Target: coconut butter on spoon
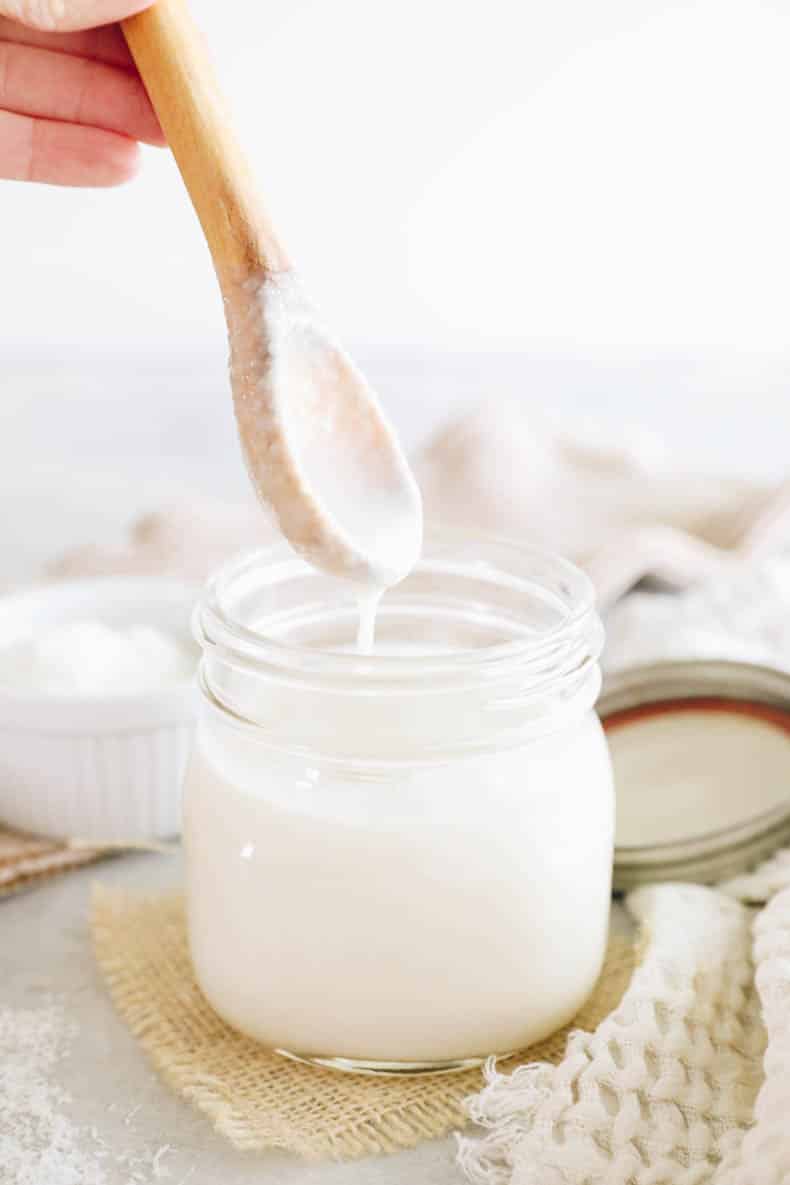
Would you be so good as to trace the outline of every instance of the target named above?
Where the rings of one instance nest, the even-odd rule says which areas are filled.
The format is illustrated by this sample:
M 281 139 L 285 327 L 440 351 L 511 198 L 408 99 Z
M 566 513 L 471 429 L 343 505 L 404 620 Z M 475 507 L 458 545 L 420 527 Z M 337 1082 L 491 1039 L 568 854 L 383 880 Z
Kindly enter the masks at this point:
M 203 39 L 183 0 L 160 0 L 153 7 L 123 22 L 125 36 L 168 140 L 203 229 L 222 291 L 230 342 L 232 391 L 240 438 L 250 477 L 260 498 L 273 512 L 285 537 L 317 568 L 357 583 L 363 598 L 402 579 L 415 564 L 422 543 L 422 506 L 418 488 L 395 434 L 368 383 L 315 315 L 261 204 L 249 166 L 232 132 Z

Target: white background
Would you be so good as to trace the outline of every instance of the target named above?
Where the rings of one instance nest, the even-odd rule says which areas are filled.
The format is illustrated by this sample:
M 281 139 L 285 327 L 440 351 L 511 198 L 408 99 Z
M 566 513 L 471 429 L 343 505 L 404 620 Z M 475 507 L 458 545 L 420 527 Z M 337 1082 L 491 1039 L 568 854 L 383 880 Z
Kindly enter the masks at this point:
M 788 353 L 790 8 L 778 0 L 401 0 L 192 0 L 210 38 L 241 132 L 280 230 L 330 321 L 353 343 L 587 351 L 738 351 L 769 358 Z M 223 330 L 208 258 L 169 157 L 150 151 L 141 178 L 116 192 L 61 192 L 7 184 L 0 189 L 3 341 L 117 343 L 140 348 L 206 348 Z

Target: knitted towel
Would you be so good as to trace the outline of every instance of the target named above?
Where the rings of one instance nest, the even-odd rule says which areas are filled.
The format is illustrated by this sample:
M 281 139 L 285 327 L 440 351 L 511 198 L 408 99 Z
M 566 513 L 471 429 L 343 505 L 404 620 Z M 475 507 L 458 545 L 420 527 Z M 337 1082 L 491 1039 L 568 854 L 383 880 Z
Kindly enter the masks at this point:
M 790 891 L 786 890 L 778 895 L 758 917 L 755 926 L 756 983 L 768 1036 L 768 1046 L 764 1066 L 766 1078 L 754 1108 L 754 1125 L 731 1155 L 716 1180 L 716 1185 L 783 1185 L 790 1179 L 790 1135 L 787 1130 L 790 1113 L 790 940 Z
M 520 1068 L 508 1077 L 489 1068 L 485 1090 L 468 1104 L 471 1117 L 488 1131 L 482 1139 L 460 1141 L 460 1161 L 470 1180 L 481 1185 L 709 1185 L 770 1185 L 788 1180 L 789 1176 L 758 1174 L 752 1161 L 752 1177 L 738 1176 L 743 1137 L 752 1122 L 756 1098 L 763 1082 L 762 1063 L 766 1040 L 751 960 L 751 913 L 746 907 L 715 891 L 696 886 L 667 885 L 637 890 L 628 901 L 646 936 L 646 952 L 619 1007 L 591 1034 L 576 1033 L 569 1040 L 564 1060 L 556 1067 L 540 1064 Z M 758 1106 L 765 1114 L 766 1135 L 757 1128 L 750 1139 L 771 1145 L 774 1129 L 766 1126 L 790 1106 L 790 1079 L 787 1075 L 787 1040 L 780 1031 L 769 1049 L 768 1068 L 777 1070 L 764 1086 Z M 760 928 L 758 987 L 776 997 L 779 953 L 774 934 L 783 917 L 772 918 L 768 910 Z M 784 1146 L 784 1171 L 790 1172 L 790 1145 Z M 774 1015 L 768 1015 L 769 1031 L 773 1037 Z M 785 916 L 784 943 L 790 947 Z M 790 989 L 786 967 L 782 983 Z

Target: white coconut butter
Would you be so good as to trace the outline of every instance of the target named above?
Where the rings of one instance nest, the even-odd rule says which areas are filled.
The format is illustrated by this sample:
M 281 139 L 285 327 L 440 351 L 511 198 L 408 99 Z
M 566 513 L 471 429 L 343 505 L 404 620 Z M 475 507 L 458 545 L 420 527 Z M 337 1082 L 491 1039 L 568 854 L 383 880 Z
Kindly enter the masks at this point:
M 379 610 L 376 647 L 368 657 L 355 653 L 356 610 L 343 590 L 279 548 L 238 563 L 215 580 L 199 613 L 204 707 L 186 788 L 189 930 L 196 975 L 209 1001 L 229 1023 L 267 1045 L 295 1055 L 360 1068 L 402 1066 L 435 1069 L 523 1047 L 569 1021 L 593 988 L 605 954 L 615 813 L 607 748 L 593 706 L 599 687 L 600 630 L 587 580 L 568 564 L 508 545 L 435 536 L 414 574 L 387 594 Z

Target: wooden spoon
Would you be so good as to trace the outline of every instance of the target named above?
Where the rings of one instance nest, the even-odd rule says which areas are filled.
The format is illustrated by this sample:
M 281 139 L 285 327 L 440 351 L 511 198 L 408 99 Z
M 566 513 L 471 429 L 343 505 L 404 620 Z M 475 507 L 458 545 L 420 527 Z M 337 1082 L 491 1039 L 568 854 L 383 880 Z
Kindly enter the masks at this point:
M 204 41 L 183 0 L 162 0 L 122 24 L 125 36 L 176 160 L 204 232 L 222 292 L 230 340 L 231 378 L 237 422 L 249 474 L 260 497 L 273 511 L 285 536 L 318 567 L 364 584 L 382 587 L 399 581 L 414 565 L 422 543 L 422 508 L 418 488 L 394 433 L 368 383 L 317 319 L 302 290 L 261 203 L 251 172 L 232 131 Z

